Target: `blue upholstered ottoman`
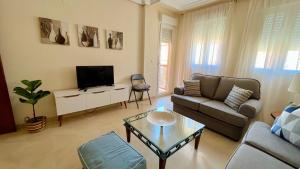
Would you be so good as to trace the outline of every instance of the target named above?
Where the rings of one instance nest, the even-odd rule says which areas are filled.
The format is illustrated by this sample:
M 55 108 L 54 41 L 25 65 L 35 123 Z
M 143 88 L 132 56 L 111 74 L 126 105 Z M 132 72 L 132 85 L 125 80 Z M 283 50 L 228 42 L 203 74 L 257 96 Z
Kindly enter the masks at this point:
M 84 169 L 146 169 L 146 161 L 142 155 L 138 152 L 130 145 L 122 139 L 114 132 L 109 133 L 104 135 L 100 137 L 90 141 L 82 145 L 78 149 L 78 154 Z

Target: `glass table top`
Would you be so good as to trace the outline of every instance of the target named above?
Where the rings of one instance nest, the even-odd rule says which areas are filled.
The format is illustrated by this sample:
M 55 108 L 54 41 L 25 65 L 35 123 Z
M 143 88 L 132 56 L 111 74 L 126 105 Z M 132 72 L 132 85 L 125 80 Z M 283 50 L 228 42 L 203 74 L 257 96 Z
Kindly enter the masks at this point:
M 206 126 L 194 120 L 184 116 L 171 110 L 167 109 L 163 107 L 158 107 L 160 108 L 153 109 L 143 113 L 124 119 L 124 122 L 131 126 L 145 137 L 154 144 L 158 148 L 163 152 L 167 152 L 173 147 L 181 143 L 186 139 L 190 137 L 195 133 L 200 131 Z M 151 113 L 155 113 L 157 112 L 164 112 L 171 113 L 175 117 L 176 121 L 175 123 L 169 126 L 165 126 L 163 127 L 153 124 L 147 120 L 147 116 Z

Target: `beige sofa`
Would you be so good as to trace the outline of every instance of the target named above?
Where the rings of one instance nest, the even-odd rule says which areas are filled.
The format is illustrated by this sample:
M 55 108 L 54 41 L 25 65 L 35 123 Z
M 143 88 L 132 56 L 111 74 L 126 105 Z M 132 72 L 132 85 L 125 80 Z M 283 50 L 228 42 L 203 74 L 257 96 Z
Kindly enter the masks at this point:
M 173 104 L 173 110 L 179 113 L 196 120 L 206 125 L 206 127 L 231 138 L 234 140 L 239 140 L 241 137 L 244 129 L 248 125 L 249 119 L 253 118 L 256 114 L 260 112 L 261 108 L 260 93 L 260 82 L 254 79 L 244 78 L 239 78 L 219 76 L 214 76 L 198 74 L 193 74 L 192 79 L 196 80 L 200 80 L 200 84 L 201 92 L 202 97 L 184 96 L 184 88 L 175 88 L 174 93 L 171 97 Z M 249 100 L 242 104 L 237 111 L 224 104 L 224 101 L 228 95 L 234 85 L 246 89 L 253 91 L 253 93 Z

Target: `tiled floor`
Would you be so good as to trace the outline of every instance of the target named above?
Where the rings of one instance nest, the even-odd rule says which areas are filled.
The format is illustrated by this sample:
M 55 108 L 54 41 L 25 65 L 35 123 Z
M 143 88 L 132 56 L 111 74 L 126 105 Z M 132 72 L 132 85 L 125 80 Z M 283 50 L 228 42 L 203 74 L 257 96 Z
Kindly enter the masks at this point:
M 153 100 L 153 104 L 151 107 L 148 101 L 140 102 L 140 109 L 137 109 L 135 103 L 128 104 L 128 109 L 117 105 L 101 108 L 93 112 L 85 113 L 79 113 L 65 118 L 62 127 L 58 127 L 56 121 L 49 121 L 47 129 L 39 133 L 29 134 L 22 130 L 17 132 L 0 136 L 0 169 L 81 169 L 81 165 L 76 150 L 81 144 L 110 131 L 114 130 L 125 139 L 125 130 L 122 119 L 129 116 L 145 111 L 156 106 L 161 106 L 172 107 L 169 96 Z M 199 147 L 197 151 L 194 150 L 194 142 L 191 142 L 173 155 L 167 160 L 166 169 L 219 169 L 224 168 L 231 155 L 239 143 L 226 138 L 207 129 L 205 129 L 201 137 Z M 158 157 L 134 136 L 132 134 L 132 139 L 131 144 L 144 155 L 147 161 L 147 169 L 158 169 Z

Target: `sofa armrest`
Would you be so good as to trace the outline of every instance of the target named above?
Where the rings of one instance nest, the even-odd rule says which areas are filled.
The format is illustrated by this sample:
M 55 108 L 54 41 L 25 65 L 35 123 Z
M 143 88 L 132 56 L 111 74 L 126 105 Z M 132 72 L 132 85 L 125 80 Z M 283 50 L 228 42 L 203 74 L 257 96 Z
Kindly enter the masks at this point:
M 261 100 L 251 99 L 247 101 L 240 106 L 238 111 L 239 113 L 244 115 L 250 118 L 252 118 L 258 113 L 259 113 L 262 107 L 262 103 Z
M 174 90 L 174 94 L 183 95 L 184 93 L 184 88 L 182 87 L 175 87 Z

